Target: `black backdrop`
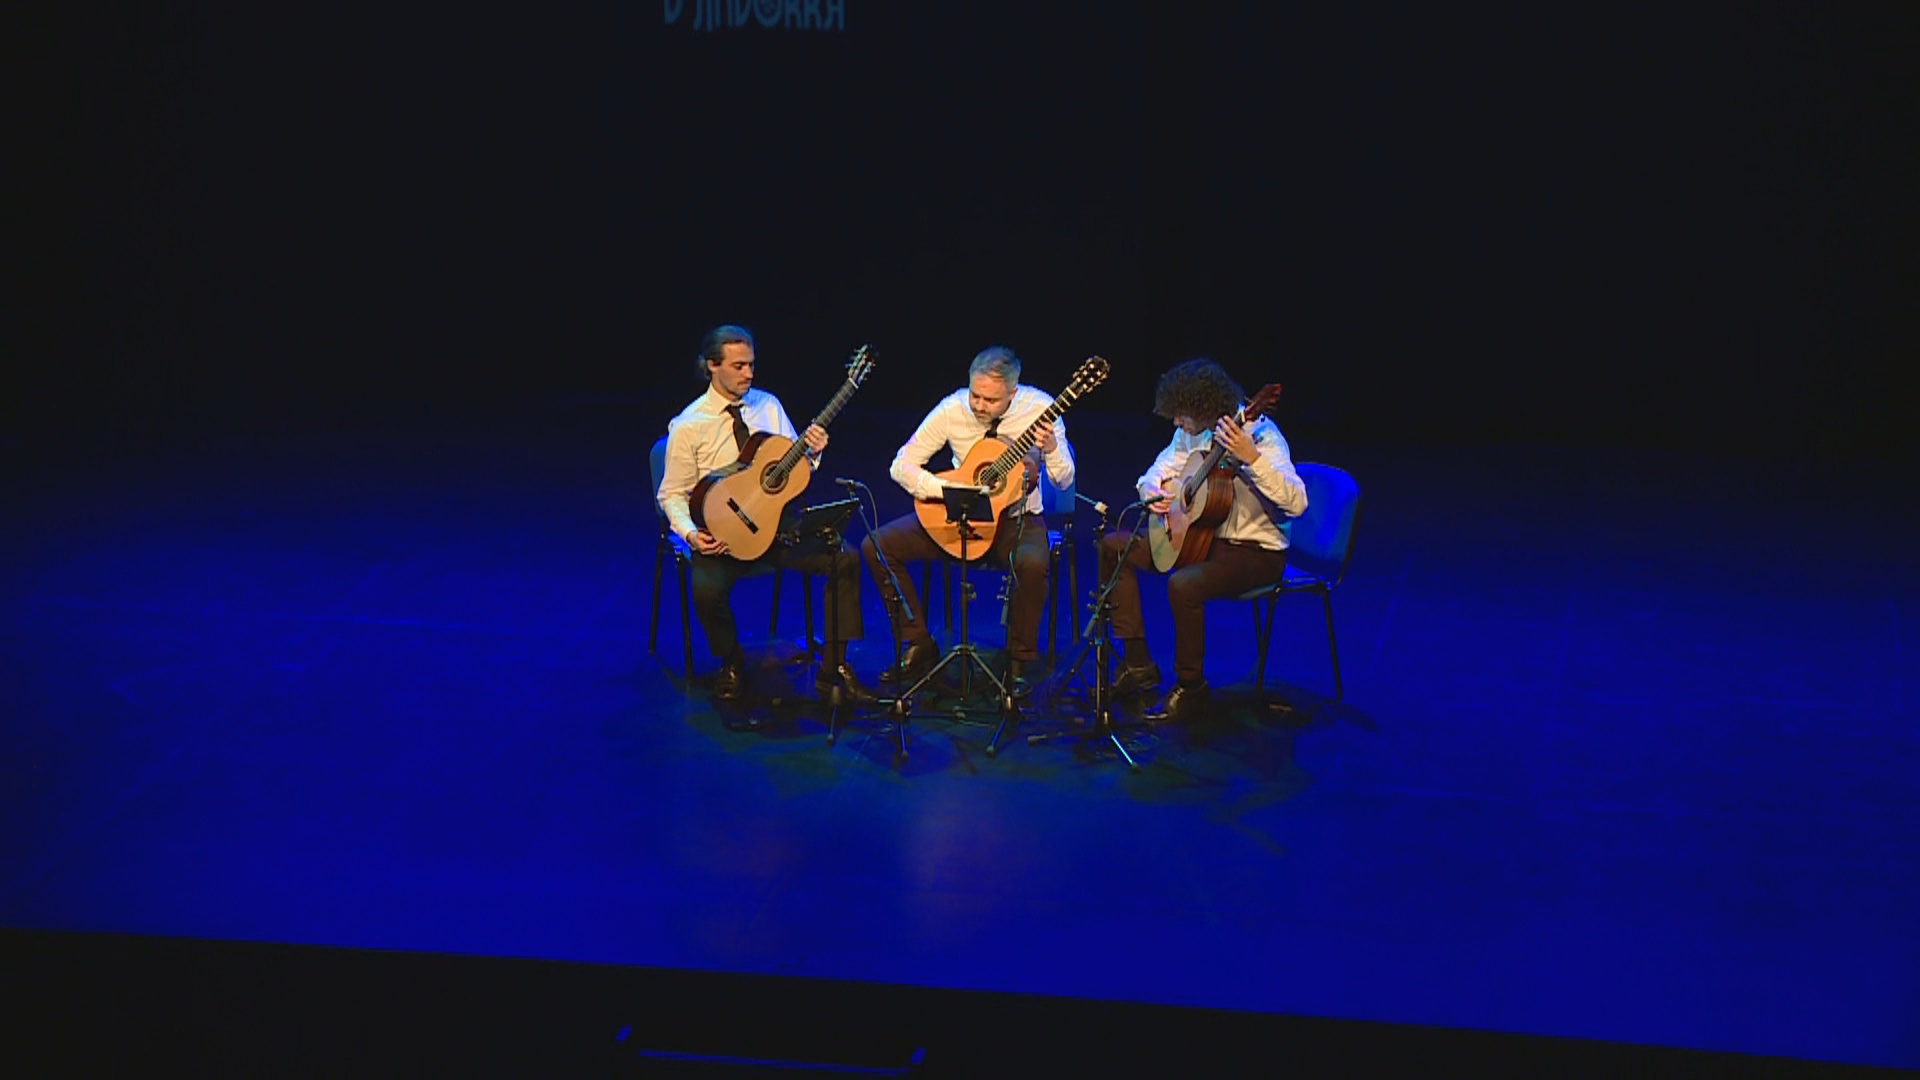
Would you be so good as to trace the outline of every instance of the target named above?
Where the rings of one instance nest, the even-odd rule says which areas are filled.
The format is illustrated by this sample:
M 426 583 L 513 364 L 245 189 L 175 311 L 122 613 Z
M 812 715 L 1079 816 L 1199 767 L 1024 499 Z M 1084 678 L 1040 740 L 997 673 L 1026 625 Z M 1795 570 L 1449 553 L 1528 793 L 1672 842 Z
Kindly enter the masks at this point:
M 720 320 L 751 324 L 775 389 L 871 340 L 888 365 L 866 392 L 876 404 L 916 410 L 959 382 L 966 358 L 989 341 L 1014 344 L 1046 386 L 1091 351 L 1113 358 L 1117 373 L 1095 408 L 1144 413 L 1154 373 L 1194 351 L 1220 355 L 1249 382 L 1285 382 L 1289 430 L 1344 441 L 1563 441 L 1883 455 L 1916 448 L 1895 380 L 1919 341 L 1904 281 L 1914 279 L 1912 14 L 1908 5 L 1680 7 L 1637 14 L 1522 4 L 1465 14 L 1424 5 L 1269 13 L 1265 4 L 846 2 L 844 31 L 701 29 L 665 22 L 662 0 L 557 8 L 148 5 L 92 8 L 41 40 L 21 250 L 34 273 L 5 414 L 10 442 L 80 433 L 137 445 L 375 415 L 404 423 L 442 408 L 579 394 L 634 398 L 660 423 L 691 395 L 690 353 L 701 331 Z

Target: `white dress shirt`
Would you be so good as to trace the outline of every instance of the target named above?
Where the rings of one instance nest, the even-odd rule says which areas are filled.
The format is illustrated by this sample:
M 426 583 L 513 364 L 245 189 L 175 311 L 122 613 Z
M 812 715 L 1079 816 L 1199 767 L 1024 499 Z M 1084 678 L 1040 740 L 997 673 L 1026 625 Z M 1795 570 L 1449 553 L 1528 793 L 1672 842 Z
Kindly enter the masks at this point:
M 940 500 L 943 484 L 924 466 L 943 445 L 951 448 L 951 468 L 956 468 L 985 435 L 988 425 L 979 420 L 969 405 L 970 391 L 963 387 L 939 401 L 904 445 L 899 448 L 890 468 L 890 476 L 915 499 Z M 1011 441 L 1024 434 L 1055 401 L 1050 394 L 1026 385 L 1017 386 L 1007 410 L 1000 418 L 996 436 Z M 1075 464 L 1063 417 L 1054 420 L 1055 448 L 1042 456 L 1048 478 L 1058 490 L 1072 486 L 1075 476 Z M 1026 512 L 1038 515 L 1043 509 L 1038 485 L 1027 501 Z
M 1233 505 L 1214 535 L 1220 539 L 1250 543 L 1273 550 L 1286 549 L 1289 539 L 1283 520 L 1299 516 L 1307 507 L 1307 492 L 1290 459 L 1288 445 L 1271 418 L 1262 416 L 1247 428 L 1260 454 L 1253 462 L 1236 465 L 1229 454 L 1222 463 L 1236 472 Z M 1191 437 L 1182 429 L 1176 429 L 1174 437 L 1136 484 L 1141 498 L 1147 498 L 1154 487 L 1171 488 L 1190 458 L 1212 448 L 1213 430 Z
M 726 408 L 733 403 L 711 387 L 669 422 L 665 464 L 656 500 L 677 535 L 687 539 L 696 529 L 689 509 L 688 496 L 695 485 L 712 471 L 738 461 L 740 451 L 734 439 L 732 417 Z M 742 417 L 751 432 L 768 432 L 798 440 L 797 433 L 777 397 L 758 388 L 750 388 L 742 399 Z M 809 453 L 816 466 L 819 462 Z

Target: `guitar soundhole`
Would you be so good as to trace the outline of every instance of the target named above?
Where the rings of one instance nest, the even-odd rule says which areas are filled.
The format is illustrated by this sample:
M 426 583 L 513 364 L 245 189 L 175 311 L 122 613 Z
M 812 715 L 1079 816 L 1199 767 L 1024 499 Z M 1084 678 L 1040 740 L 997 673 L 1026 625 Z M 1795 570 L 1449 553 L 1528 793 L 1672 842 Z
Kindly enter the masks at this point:
M 776 461 L 765 468 L 761 475 L 760 482 L 764 491 L 771 494 L 777 493 L 785 487 L 787 478 L 778 474 L 778 462 Z
M 1006 478 L 1002 477 L 996 481 L 989 484 L 985 482 L 985 476 L 990 466 L 982 466 L 976 473 L 974 477 L 974 484 L 989 488 L 990 497 L 998 496 L 1002 491 L 1006 482 Z

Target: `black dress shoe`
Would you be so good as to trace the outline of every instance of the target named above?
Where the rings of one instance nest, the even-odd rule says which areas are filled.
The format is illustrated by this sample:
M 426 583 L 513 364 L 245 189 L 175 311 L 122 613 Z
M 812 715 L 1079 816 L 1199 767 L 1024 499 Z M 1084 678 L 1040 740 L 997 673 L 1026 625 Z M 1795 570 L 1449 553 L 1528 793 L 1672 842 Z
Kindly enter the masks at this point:
M 1150 723 L 1186 723 L 1196 718 L 1198 708 L 1203 705 L 1210 695 L 1205 683 L 1177 683 L 1161 702 L 1147 708 L 1142 714 L 1142 718 Z
M 938 660 L 938 647 L 931 638 L 911 640 L 903 649 L 900 668 L 890 667 L 882 672 L 879 678 L 882 683 L 896 683 L 902 687 L 910 687 L 932 670 Z
M 1123 665 L 1119 674 L 1112 680 L 1110 691 L 1115 697 L 1146 691 L 1156 690 L 1162 681 L 1162 675 L 1156 664 L 1150 662 L 1143 666 Z
M 741 696 L 745 680 L 742 660 L 735 659 L 724 662 L 715 677 L 712 693 L 713 699 L 721 701 L 735 701 Z
M 873 705 L 878 699 L 874 692 L 860 681 L 849 664 L 844 662 L 831 669 L 823 665 L 815 675 L 815 688 L 817 693 L 824 697 L 837 688 L 845 701 L 859 705 Z

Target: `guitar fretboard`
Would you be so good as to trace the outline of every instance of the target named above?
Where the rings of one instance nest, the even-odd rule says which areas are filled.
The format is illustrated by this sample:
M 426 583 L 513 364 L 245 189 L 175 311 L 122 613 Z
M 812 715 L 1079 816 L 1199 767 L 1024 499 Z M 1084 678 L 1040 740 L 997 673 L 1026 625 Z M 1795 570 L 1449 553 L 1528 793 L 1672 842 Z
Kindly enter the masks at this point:
M 1041 424 L 1058 417 L 1077 400 L 1081 392 L 1076 386 L 1069 386 L 1054 401 L 1017 439 L 982 472 L 981 480 L 989 486 L 996 485 L 1011 472 L 1033 447 L 1036 441 L 1035 431 Z
M 825 428 L 830 424 L 858 388 L 855 382 L 849 378 L 841 387 L 811 422 Z M 805 451 L 804 441 L 796 440 L 778 461 L 773 475 L 781 482 L 790 474 Z
M 1191 505 L 1200 492 L 1202 485 L 1206 484 L 1214 469 L 1218 467 L 1226 454 L 1226 446 L 1215 437 L 1203 461 L 1203 465 L 1187 482 L 1182 492 L 1182 504 Z M 1244 417 L 1244 409 L 1239 416 Z

